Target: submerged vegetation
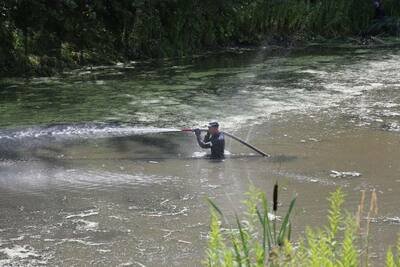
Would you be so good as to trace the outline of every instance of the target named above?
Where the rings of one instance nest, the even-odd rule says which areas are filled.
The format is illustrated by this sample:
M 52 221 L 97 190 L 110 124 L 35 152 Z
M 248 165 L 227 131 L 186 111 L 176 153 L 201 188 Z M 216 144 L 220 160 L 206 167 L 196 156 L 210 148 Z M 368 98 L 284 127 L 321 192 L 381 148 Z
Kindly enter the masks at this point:
M 67 0 L 58 1 L 36 0 L 10 0 L 0 3 L 0 75 L 10 75 L 20 73 L 31 73 L 49 74 L 69 66 L 131 60 L 137 58 L 175 56 L 187 55 L 207 49 L 232 45 L 258 45 L 264 43 L 290 45 L 298 41 L 357 36 L 364 36 L 380 34 L 398 35 L 400 27 L 400 6 L 397 0 L 383 0 L 386 17 L 377 20 L 372 1 L 364 0 L 250 0 L 206 0 L 202 1 L 186 0 L 163 1 L 157 0 L 125 0 L 121 1 L 99 0 L 89 1 Z
M 365 211 L 365 192 L 362 193 L 361 202 L 355 215 L 343 210 L 344 194 L 340 188 L 333 192 L 329 198 L 330 205 L 327 218 L 328 224 L 320 228 L 308 227 L 303 237 L 297 242 L 291 241 L 291 225 L 290 218 L 295 201 L 295 197 L 291 202 L 278 231 L 276 227 L 278 223 L 277 210 L 278 205 L 277 190 L 275 185 L 272 209 L 270 209 L 264 193 L 252 188 L 248 194 L 248 198 L 244 202 L 247 208 L 245 219 L 241 220 L 236 216 L 235 226 L 231 226 L 228 220 L 215 203 L 210 201 L 211 205 L 211 217 L 209 241 L 204 265 L 209 266 L 313 266 L 369 266 L 370 251 L 368 242 L 370 234 L 370 225 L 372 218 L 378 211 L 376 192 L 372 192 L 369 207 Z M 394 254 L 392 248 L 387 249 L 386 266 L 391 267 L 400 267 L 400 235 L 396 249 Z M 220 223 L 221 217 L 225 223 Z

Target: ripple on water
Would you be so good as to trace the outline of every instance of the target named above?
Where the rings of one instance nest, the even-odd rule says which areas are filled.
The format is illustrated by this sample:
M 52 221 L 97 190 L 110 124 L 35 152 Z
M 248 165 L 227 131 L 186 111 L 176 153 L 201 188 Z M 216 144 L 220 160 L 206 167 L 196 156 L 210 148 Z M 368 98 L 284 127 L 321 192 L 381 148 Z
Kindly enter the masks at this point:
M 117 173 L 104 170 L 82 170 L 76 169 L 67 173 L 63 172 L 59 173 L 61 179 L 70 181 L 72 187 L 87 188 L 101 188 L 118 190 L 129 185 L 131 188 L 136 186 L 139 187 L 144 186 L 159 185 L 163 184 L 167 182 L 171 182 L 175 181 L 180 178 L 168 175 L 164 176 L 140 173 L 133 174 L 123 173 Z
M 11 192 L 40 192 L 51 189 L 57 189 L 78 191 L 94 189 L 103 190 L 119 190 L 126 187 L 135 188 L 139 188 L 145 186 L 161 185 L 167 183 L 172 183 L 180 180 L 180 178 L 175 176 L 167 175 L 146 174 L 139 172 L 132 174 L 122 171 L 118 172 L 114 172 L 101 169 L 96 170 L 84 169 L 65 169 L 61 167 L 49 170 L 43 166 L 44 162 L 21 162 L 17 164 L 18 168 L 18 175 L 16 176 L 14 171 L 4 172 L 0 179 L 0 188 L 7 189 Z

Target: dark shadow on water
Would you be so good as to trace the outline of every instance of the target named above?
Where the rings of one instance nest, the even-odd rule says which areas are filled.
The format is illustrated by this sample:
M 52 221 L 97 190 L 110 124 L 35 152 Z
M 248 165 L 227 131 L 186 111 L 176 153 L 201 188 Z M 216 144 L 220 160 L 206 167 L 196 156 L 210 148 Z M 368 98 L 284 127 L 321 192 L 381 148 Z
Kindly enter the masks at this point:
M 175 142 L 171 137 L 166 134 L 162 135 L 138 135 L 126 137 L 122 137 L 112 138 L 107 139 L 107 145 L 121 153 L 143 154 L 151 157 L 153 153 L 157 153 L 154 155 L 156 157 L 161 154 L 161 155 L 168 154 L 179 154 L 179 144 Z
M 13 160 L 13 161 L 22 159 L 23 158 L 20 152 L 13 150 L 7 150 L 3 148 L 0 148 L 0 161 L 5 160 Z

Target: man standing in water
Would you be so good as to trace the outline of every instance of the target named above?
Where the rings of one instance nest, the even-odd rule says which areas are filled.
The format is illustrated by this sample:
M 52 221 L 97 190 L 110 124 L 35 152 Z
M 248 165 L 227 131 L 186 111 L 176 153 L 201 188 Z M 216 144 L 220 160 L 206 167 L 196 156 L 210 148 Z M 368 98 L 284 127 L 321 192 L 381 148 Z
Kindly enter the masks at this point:
M 206 149 L 210 148 L 211 150 L 211 154 L 210 158 L 213 159 L 223 159 L 224 157 L 224 152 L 225 144 L 224 135 L 223 133 L 219 131 L 219 126 L 218 122 L 214 121 L 213 121 L 208 124 L 208 131 L 203 140 L 201 140 L 201 130 L 199 129 L 195 129 L 194 132 L 196 136 L 197 140 L 198 143 L 200 147 Z

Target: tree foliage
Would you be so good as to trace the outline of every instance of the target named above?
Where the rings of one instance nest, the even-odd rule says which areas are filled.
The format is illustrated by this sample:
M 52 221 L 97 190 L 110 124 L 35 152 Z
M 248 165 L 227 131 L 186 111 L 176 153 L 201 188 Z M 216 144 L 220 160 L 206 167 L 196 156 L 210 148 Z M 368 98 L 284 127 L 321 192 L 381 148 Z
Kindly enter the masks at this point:
M 334 37 L 357 34 L 367 31 L 373 20 L 374 13 L 372 1 L 357 0 L 170 0 L 4 0 L 0 4 L 0 72 L 20 69 L 24 67 L 29 68 L 35 65 L 58 67 L 74 63 L 81 64 L 147 57 L 182 56 L 210 48 L 230 45 L 246 44 L 257 45 L 272 36 L 313 36 Z M 390 18 L 398 18 L 400 14 L 400 7 L 397 0 L 384 0 L 385 11 Z M 399 25 L 398 19 L 392 20 L 390 25 Z

